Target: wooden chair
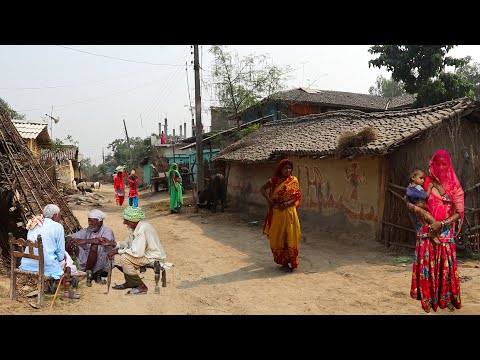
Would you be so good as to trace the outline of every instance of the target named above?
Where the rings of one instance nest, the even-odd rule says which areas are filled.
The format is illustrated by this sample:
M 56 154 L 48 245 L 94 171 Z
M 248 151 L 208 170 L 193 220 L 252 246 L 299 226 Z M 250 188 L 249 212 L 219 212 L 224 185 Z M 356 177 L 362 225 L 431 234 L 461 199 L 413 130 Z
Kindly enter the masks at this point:
M 24 240 L 23 238 L 15 239 L 12 233 L 8 233 L 9 238 L 11 258 L 11 268 L 10 291 L 10 299 L 15 300 L 17 297 L 16 291 L 17 283 L 16 285 L 17 274 L 22 274 L 31 277 L 36 277 L 38 280 L 38 292 L 37 305 L 43 305 L 44 299 L 44 284 L 45 280 L 54 280 L 53 277 L 47 276 L 44 275 L 44 258 L 42 238 L 40 234 L 39 234 L 35 243 L 29 240 Z M 28 258 L 38 260 L 39 264 L 39 272 L 33 272 L 21 270 L 16 267 L 18 258 Z M 38 250 L 38 255 L 33 254 L 36 247 Z M 17 245 L 20 249 L 15 249 Z M 25 251 L 28 246 L 28 252 Z

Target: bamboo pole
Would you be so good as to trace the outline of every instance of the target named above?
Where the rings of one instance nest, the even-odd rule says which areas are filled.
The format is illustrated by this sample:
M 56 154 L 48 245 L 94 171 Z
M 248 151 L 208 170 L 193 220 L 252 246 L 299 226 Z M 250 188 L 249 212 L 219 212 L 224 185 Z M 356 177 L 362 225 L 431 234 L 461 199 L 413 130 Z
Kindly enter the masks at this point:
M 416 234 L 417 231 L 416 230 L 405 227 L 392 223 L 384 221 L 382 221 L 383 224 L 394 227 L 407 231 L 412 232 Z

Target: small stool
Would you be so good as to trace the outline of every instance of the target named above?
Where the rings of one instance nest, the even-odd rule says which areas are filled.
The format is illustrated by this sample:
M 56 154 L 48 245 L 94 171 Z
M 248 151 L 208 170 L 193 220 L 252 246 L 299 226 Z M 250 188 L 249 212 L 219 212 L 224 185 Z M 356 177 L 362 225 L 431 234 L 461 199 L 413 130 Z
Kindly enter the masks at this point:
M 160 289 L 158 284 L 160 279 L 160 271 L 162 275 L 162 287 L 166 287 L 166 271 L 161 265 L 160 261 L 157 260 L 150 263 L 145 266 L 141 266 L 140 269 L 140 273 L 146 272 L 147 268 L 150 268 L 154 270 L 155 276 L 155 294 L 160 294 Z

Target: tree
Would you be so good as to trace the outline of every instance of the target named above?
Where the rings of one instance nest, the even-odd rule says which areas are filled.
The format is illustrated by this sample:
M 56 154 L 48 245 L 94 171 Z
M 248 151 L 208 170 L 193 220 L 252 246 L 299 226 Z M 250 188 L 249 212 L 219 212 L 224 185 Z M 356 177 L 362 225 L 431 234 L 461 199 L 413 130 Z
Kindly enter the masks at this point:
M 375 86 L 371 86 L 369 89 L 369 94 L 373 95 L 386 97 L 390 98 L 398 96 L 405 94 L 404 85 L 402 81 L 398 82 L 391 78 L 387 79 L 382 76 L 378 76 L 375 83 Z
M 108 147 L 112 152 L 111 158 L 106 159 L 106 163 L 113 163 L 119 165 L 124 165 L 135 166 L 139 164 L 145 156 L 150 155 L 151 149 L 151 142 L 150 137 L 143 139 L 139 137 L 130 138 L 130 149 L 127 142 L 125 139 L 117 139 L 110 143 Z
M 4 109 L 9 115 L 12 120 L 23 120 L 25 119 L 25 115 L 24 114 L 20 114 L 16 111 L 11 108 L 8 103 L 1 98 L 0 99 L 0 107 Z
M 385 67 L 392 72 L 392 79 L 396 81 L 404 83 L 404 88 L 408 94 L 416 94 L 416 106 L 426 106 L 466 96 L 473 96 L 473 86 L 467 80 L 465 76 L 454 72 L 445 72 L 445 67 L 450 66 L 456 68 L 463 66 L 468 62 L 465 58 L 457 59 L 446 55 L 455 45 L 374 45 L 369 50 L 370 54 L 378 55 L 378 57 L 369 61 L 369 67 L 372 66 L 380 68 Z
M 473 93 L 474 91 L 473 97 L 476 101 L 480 100 L 480 63 L 476 62 L 471 63 L 472 58 L 469 56 L 465 58 L 468 62 L 464 65 L 457 68 L 456 73 L 460 75 L 465 77 L 469 83 L 473 84 Z
M 214 45 L 209 50 L 214 56 L 212 76 L 212 83 L 215 89 L 220 102 L 230 113 L 236 116 L 238 130 L 240 126 L 239 112 L 259 102 L 262 98 L 267 97 L 276 92 L 284 88 L 284 84 L 287 79 L 287 74 L 291 69 L 288 67 L 281 67 L 271 64 L 271 60 L 269 56 L 264 54 L 260 55 L 250 55 L 240 59 L 238 53 L 234 51 L 228 52 L 225 46 Z

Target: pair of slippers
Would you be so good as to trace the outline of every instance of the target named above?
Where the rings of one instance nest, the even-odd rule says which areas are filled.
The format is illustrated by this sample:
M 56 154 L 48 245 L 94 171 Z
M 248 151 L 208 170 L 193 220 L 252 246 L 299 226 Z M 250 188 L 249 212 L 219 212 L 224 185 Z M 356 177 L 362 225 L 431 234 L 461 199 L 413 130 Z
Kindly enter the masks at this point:
M 132 288 L 134 289 L 130 289 L 126 294 L 127 295 L 140 295 L 147 294 L 147 291 L 149 290 L 140 290 L 137 288 Z M 113 286 L 112 289 L 119 290 L 123 290 L 129 288 L 124 284 L 117 284 Z

